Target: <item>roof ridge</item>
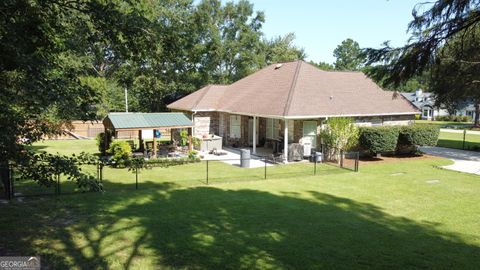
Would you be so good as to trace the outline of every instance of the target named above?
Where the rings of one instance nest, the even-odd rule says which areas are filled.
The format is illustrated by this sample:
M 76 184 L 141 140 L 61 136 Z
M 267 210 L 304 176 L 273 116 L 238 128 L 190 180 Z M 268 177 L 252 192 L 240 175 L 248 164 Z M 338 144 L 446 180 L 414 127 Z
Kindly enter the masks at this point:
M 297 65 L 292 82 L 291 86 L 290 87 L 286 102 L 285 108 L 284 109 L 283 116 L 286 116 L 291 106 L 291 101 L 293 94 L 294 90 L 296 86 L 297 81 L 299 72 L 302 65 L 303 60 L 297 60 Z
M 197 101 L 192 107 L 192 111 L 196 111 L 194 110 L 197 105 L 201 102 L 206 95 L 210 88 L 211 88 L 212 84 L 209 84 L 204 87 L 205 89 L 204 94 L 203 92 L 201 96 Z

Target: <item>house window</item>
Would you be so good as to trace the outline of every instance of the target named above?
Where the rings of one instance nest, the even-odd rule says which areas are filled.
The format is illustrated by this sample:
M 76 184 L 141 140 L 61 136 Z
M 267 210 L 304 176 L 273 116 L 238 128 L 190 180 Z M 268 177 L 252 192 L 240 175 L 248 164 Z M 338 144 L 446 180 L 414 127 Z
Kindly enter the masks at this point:
M 271 139 L 278 139 L 279 135 L 279 120 L 277 119 L 266 118 L 266 138 Z
M 240 138 L 241 136 L 241 116 L 237 115 L 231 115 L 230 118 L 230 138 Z
M 432 116 L 432 110 L 430 109 L 423 109 L 423 117 L 427 117 L 428 118 Z

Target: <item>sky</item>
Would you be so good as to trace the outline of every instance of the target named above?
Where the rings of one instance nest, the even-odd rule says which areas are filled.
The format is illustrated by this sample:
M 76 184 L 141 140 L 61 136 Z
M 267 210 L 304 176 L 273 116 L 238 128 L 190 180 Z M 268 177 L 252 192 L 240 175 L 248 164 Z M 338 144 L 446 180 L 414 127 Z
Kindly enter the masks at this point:
M 422 2 L 417 0 L 250 0 L 254 5 L 254 9 L 265 13 L 266 21 L 262 28 L 265 35 L 269 38 L 294 32 L 296 36 L 295 45 L 306 50 L 307 60 L 312 60 L 316 62 L 322 61 L 330 63 L 334 63 L 333 51 L 344 39 L 351 38 L 359 43 L 362 48 L 368 47 L 379 48 L 384 41 L 391 41 L 392 46 L 401 46 L 405 44 L 409 36 L 407 32 L 408 23 L 412 20 L 412 10 L 416 4 Z

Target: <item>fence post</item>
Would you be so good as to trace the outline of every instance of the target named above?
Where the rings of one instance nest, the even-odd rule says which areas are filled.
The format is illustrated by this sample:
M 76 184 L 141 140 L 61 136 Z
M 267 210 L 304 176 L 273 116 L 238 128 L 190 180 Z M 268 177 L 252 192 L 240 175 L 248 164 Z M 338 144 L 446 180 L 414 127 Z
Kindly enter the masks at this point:
M 206 183 L 208 186 L 209 182 L 209 160 L 206 160 Z
M 102 162 L 100 165 L 100 181 L 103 182 L 103 168 L 104 166 Z
M 343 150 L 340 150 L 340 167 L 343 168 L 343 158 L 344 154 Z
M 96 164 L 97 166 L 96 165 L 97 177 L 97 181 L 99 181 L 100 177 L 100 164 Z
M 355 166 L 356 164 L 355 168 L 355 172 L 358 172 L 359 170 L 359 152 L 357 152 L 356 155 Z
M 60 195 L 60 191 L 61 193 L 60 188 L 60 174 L 57 174 L 57 195 Z
M 267 158 L 265 155 L 264 160 L 264 179 L 267 179 Z
M 9 169 L 9 178 L 10 176 L 9 185 L 10 185 L 8 198 L 9 200 L 15 196 L 14 183 L 14 172 L 13 165 L 11 165 Z
M 136 189 L 138 189 L 138 168 L 135 168 L 136 178 Z
M 465 146 L 466 134 L 466 129 L 464 129 L 463 136 L 463 140 L 462 149 L 465 150 Z
M 5 192 L 8 200 L 10 200 L 14 197 L 13 182 L 14 178 L 13 177 L 13 168 L 11 165 L 6 168 L 6 176 L 8 182 L 8 186 L 5 187 Z

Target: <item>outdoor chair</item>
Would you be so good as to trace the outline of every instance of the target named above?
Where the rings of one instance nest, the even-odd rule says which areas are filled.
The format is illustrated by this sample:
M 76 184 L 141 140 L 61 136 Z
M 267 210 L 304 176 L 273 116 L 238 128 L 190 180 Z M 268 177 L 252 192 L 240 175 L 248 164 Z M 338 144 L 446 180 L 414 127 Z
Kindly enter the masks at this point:
M 281 153 L 277 153 L 275 154 L 271 154 L 266 156 L 266 161 L 274 164 L 278 164 L 283 162 L 284 158 L 283 154 Z

